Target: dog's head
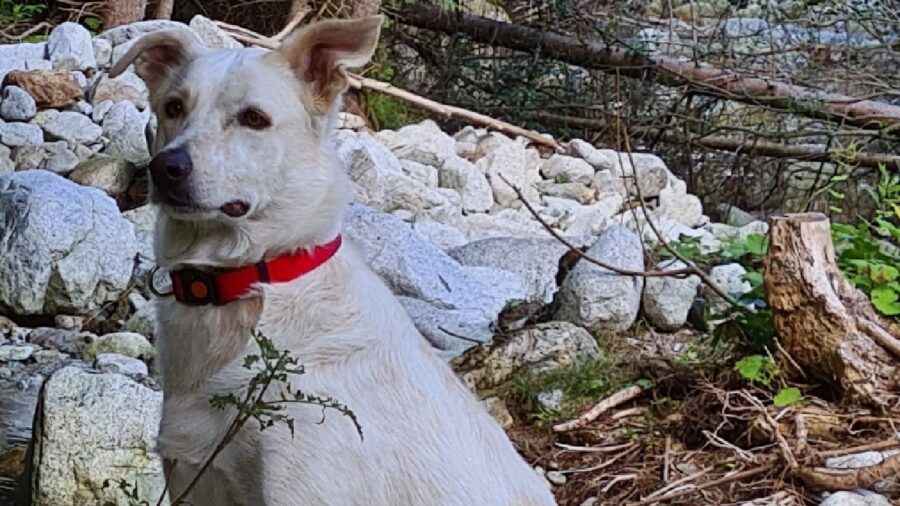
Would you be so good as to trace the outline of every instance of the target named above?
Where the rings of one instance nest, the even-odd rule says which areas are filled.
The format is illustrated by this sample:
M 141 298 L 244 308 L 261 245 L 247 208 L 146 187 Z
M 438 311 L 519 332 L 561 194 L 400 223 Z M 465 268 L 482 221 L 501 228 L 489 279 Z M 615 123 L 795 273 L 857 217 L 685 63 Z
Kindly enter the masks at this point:
M 330 134 L 348 78 L 345 68 L 363 66 L 371 57 L 377 44 L 381 23 L 380 16 L 350 20 L 333 20 L 316 23 L 294 31 L 277 50 L 247 49 L 208 50 L 188 29 L 170 29 L 145 35 L 132 46 L 109 73 L 115 77 L 133 63 L 135 71 L 147 84 L 158 125 L 150 168 L 152 201 L 160 205 L 162 219 L 180 234 L 192 236 L 179 239 L 184 250 L 198 247 L 190 241 L 219 242 L 218 249 L 243 249 L 256 242 L 287 248 L 322 239 L 337 231 L 340 212 L 347 200 L 346 177 L 329 149 Z M 234 252 L 238 256 L 255 256 L 249 252 Z

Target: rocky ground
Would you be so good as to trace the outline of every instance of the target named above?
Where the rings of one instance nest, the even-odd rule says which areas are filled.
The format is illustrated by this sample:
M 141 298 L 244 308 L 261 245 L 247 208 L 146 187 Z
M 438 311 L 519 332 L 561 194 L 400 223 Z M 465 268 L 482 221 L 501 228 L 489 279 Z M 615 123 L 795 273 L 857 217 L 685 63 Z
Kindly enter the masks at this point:
M 710 223 L 697 197 L 655 155 L 616 153 L 574 139 L 563 153 L 550 153 L 504 135 L 469 126 L 451 136 L 430 120 L 394 131 L 368 132 L 357 117 L 343 114 L 335 145 L 354 182 L 355 200 L 348 213 L 344 235 L 362 247 L 372 268 L 384 278 L 425 335 L 511 432 L 525 454 L 544 468 L 564 504 L 604 504 L 603 495 L 564 492 L 583 472 L 567 473 L 558 458 L 546 456 L 554 447 L 545 430 L 531 428 L 500 393 L 504 384 L 528 371 L 546 371 L 611 354 L 611 337 L 644 334 L 671 356 L 696 338 L 686 321 L 697 296 L 718 303 L 695 276 L 663 278 L 620 276 L 586 261 L 575 262 L 567 247 L 550 235 L 545 226 L 596 258 L 623 270 L 678 269 L 672 262 L 648 265 L 646 252 L 663 238 L 695 237 L 704 251 L 714 251 L 733 238 L 766 231 L 766 224 L 750 217 L 728 224 Z M 131 71 L 111 80 L 106 71 L 139 35 L 168 25 L 154 20 L 118 28 L 95 36 L 71 23 L 55 27 L 46 43 L 0 46 L 0 73 L 3 77 L 0 126 L 0 366 L 0 503 L 10 503 L 16 488 L 32 496 L 35 505 L 92 504 L 121 500 L 120 492 L 103 486 L 105 479 L 124 479 L 137 485 L 142 497 L 154 497 L 162 487 L 160 463 L 152 451 L 161 398 L 156 383 L 153 344 L 153 309 L 145 278 L 153 264 L 151 237 L 155 211 L 143 203 L 146 181 L 141 169 L 149 159 L 148 138 L 155 127 L 143 82 Z M 732 294 L 751 289 L 739 264 L 717 265 L 710 275 Z M 190 24 L 209 46 L 227 47 L 238 44 L 200 16 Z M 832 495 L 826 504 L 889 504 L 881 495 Z M 549 407 L 561 402 L 562 391 L 547 391 L 538 396 Z M 673 479 L 696 472 L 698 463 L 671 471 Z M 624 347 L 647 347 L 650 341 L 622 337 Z M 636 203 L 639 194 L 649 203 L 646 214 Z

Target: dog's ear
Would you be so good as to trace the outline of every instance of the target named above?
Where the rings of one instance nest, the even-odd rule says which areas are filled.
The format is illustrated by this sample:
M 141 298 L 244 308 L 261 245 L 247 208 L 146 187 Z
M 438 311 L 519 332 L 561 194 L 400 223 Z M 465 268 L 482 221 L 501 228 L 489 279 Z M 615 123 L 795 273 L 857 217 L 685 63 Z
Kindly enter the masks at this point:
M 348 78 L 345 67 L 360 67 L 368 63 L 376 49 L 382 23 L 381 15 L 347 20 L 331 20 L 315 23 L 301 28 L 292 33 L 273 54 L 287 62 L 299 81 L 309 84 L 316 112 L 325 113 L 348 87 Z
M 133 63 L 137 74 L 145 81 L 152 96 L 163 81 L 176 69 L 184 65 L 204 52 L 206 48 L 198 38 L 188 29 L 173 28 L 154 32 L 143 36 L 131 46 L 128 50 L 115 64 L 109 72 L 110 77 L 115 77 L 122 73 L 127 67 Z

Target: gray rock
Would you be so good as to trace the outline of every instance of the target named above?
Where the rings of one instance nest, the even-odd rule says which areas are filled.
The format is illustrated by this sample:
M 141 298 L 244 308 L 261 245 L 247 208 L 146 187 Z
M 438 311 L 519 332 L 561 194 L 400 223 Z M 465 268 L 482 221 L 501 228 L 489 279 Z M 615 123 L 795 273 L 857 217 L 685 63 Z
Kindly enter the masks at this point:
M 526 238 L 539 237 L 546 234 L 542 226 L 532 219 L 511 209 L 506 209 L 494 214 L 470 214 L 459 219 L 459 227 L 471 241 L 493 237 L 515 237 Z
M 567 247 L 555 239 L 491 238 L 476 241 L 450 251 L 449 255 L 464 265 L 488 267 L 506 270 L 518 274 L 525 282 L 528 289 L 528 299 L 550 302 L 557 290 L 556 276 L 559 269 L 559 260 L 568 251 Z M 576 245 L 582 245 L 585 240 L 575 240 Z
M 77 112 L 71 111 L 63 111 L 45 123 L 44 122 L 43 128 L 49 138 L 53 140 L 63 140 L 72 143 L 76 143 L 85 144 L 94 142 L 100 139 L 103 129 L 92 121 L 89 117 Z
M 49 121 L 53 119 L 59 115 L 60 111 L 55 109 L 44 109 L 39 111 L 38 111 L 34 117 L 29 123 L 37 126 L 41 127 Z
M 124 375 L 136 381 L 141 381 L 149 375 L 148 367 L 143 361 L 123 355 L 112 353 L 102 353 L 96 357 L 93 367 L 99 371 L 120 374 Z
M 689 227 L 694 228 L 705 225 L 709 220 L 703 213 L 702 205 L 700 199 L 694 195 L 688 194 L 679 194 L 664 189 L 659 194 L 659 201 L 656 213 L 658 216 L 667 218 L 683 224 Z
M 581 259 L 569 273 L 560 288 L 558 318 L 595 331 L 624 331 L 633 324 L 639 311 L 644 278 L 620 275 Z M 632 231 L 620 226 L 613 226 L 604 230 L 587 252 L 589 256 L 613 266 L 636 271 L 644 271 L 642 243 Z
M 32 43 L 8 44 L 0 45 L 0 82 L 10 70 L 28 70 L 35 69 L 37 62 L 45 60 L 47 47 L 46 42 Z M 45 65 L 49 65 L 48 61 Z
M 558 183 L 554 181 L 539 181 L 536 186 L 540 193 L 547 196 L 568 199 L 583 204 L 588 204 L 592 202 L 596 199 L 596 191 L 588 186 L 579 182 L 568 182 Z
M 521 204 L 517 195 L 510 184 L 516 187 L 522 192 L 524 199 L 530 203 L 536 203 L 540 201 L 540 197 L 533 185 L 540 180 L 539 167 L 541 161 L 537 152 L 533 149 L 529 150 L 522 145 L 507 139 L 499 144 L 476 162 L 476 166 L 487 176 L 492 190 L 495 202 L 503 207 L 519 207 Z
M 490 342 L 493 336 L 491 327 L 495 319 L 485 315 L 483 311 L 476 309 L 450 309 L 442 308 L 424 301 L 408 297 L 400 296 L 399 300 L 419 331 L 432 346 L 442 352 L 442 356 L 446 359 L 453 358 L 476 344 Z
M 548 410 L 556 412 L 561 411 L 564 398 L 564 392 L 558 388 L 550 391 L 540 392 L 537 396 L 537 400 L 541 407 Z
M 722 203 L 718 205 L 716 210 L 721 213 L 722 223 L 736 227 L 741 227 L 758 220 L 755 216 L 739 208 Z
M 143 335 L 137 333 L 124 331 L 111 333 L 96 337 L 83 349 L 83 355 L 85 359 L 92 360 L 101 354 L 106 353 L 113 353 L 133 358 L 140 358 L 145 360 L 149 360 L 153 358 L 155 354 L 155 350 L 153 346 Z
M 97 337 L 92 333 L 74 330 L 69 330 L 50 327 L 38 327 L 29 331 L 26 337 L 27 341 L 40 347 L 46 349 L 53 350 L 70 355 L 81 357 L 83 350 Z
M 886 451 L 870 451 L 841 456 L 828 458 L 825 462 L 826 467 L 834 469 L 858 469 L 880 464 L 884 459 L 900 453 L 900 450 L 890 450 Z
M 13 172 L 15 169 L 15 163 L 11 157 L 12 151 L 11 149 L 1 144 L 0 145 L 0 177 L 6 174 Z
M 0 142 L 8 147 L 31 146 L 40 146 L 43 142 L 44 138 L 43 133 L 40 127 L 26 123 L 14 122 L 16 123 L 0 123 Z
M 464 245 L 468 242 L 464 234 L 456 228 L 439 222 L 428 220 L 421 220 L 414 222 L 413 227 L 414 231 L 434 245 L 445 252 Z
M 76 103 L 68 106 L 66 110 L 72 111 L 87 116 L 92 116 L 93 107 L 90 103 L 84 100 L 81 100 Z
M 22 344 L 18 345 L 14 344 L 7 344 L 5 345 L 0 345 L 0 362 L 17 361 L 24 361 L 31 357 L 36 350 L 37 352 L 37 347 L 27 344 Z
M 438 170 L 433 166 L 424 164 L 410 160 L 401 159 L 400 162 L 404 174 L 430 187 L 437 187 L 439 183 Z
M 624 204 L 624 198 L 618 193 L 601 194 L 595 203 L 577 208 L 568 216 L 561 221 L 560 225 L 569 235 L 578 236 L 596 236 L 607 226 L 610 219 L 619 212 Z
M 15 314 L 83 314 L 95 311 L 107 302 L 116 298 L 127 286 L 131 278 L 136 250 L 133 226 L 121 217 L 114 201 L 98 190 L 80 186 L 43 169 L 15 173 L 0 179 L 0 221 L 3 225 L 0 235 L 0 309 Z
M 148 120 L 148 115 L 140 113 L 133 103 L 123 101 L 114 104 L 105 115 L 102 122 L 102 135 L 111 140 L 104 153 L 110 156 L 120 158 L 139 165 L 150 160 L 150 154 L 145 130 Z
M 597 357 L 601 354 L 597 341 L 584 329 L 566 322 L 549 322 L 538 324 L 516 332 L 511 335 L 502 343 L 488 347 L 479 347 L 466 354 L 455 359 L 452 365 L 464 382 L 473 390 L 480 391 L 494 388 L 506 382 L 514 373 L 525 370 L 544 372 L 563 366 L 570 365 L 582 359 Z
M 670 277 L 646 277 L 642 299 L 644 314 L 650 324 L 661 330 L 668 331 L 673 331 L 683 326 L 697 293 L 701 280 L 696 274 L 682 278 Z M 661 262 L 656 266 L 658 270 L 676 270 L 686 267 L 685 263 L 676 260 Z
M 96 62 L 99 68 L 105 68 L 111 65 L 112 51 L 112 44 L 107 40 L 96 38 L 92 39 L 92 46 Z
M 407 296 L 426 301 L 442 309 L 476 309 L 492 320 L 509 300 L 525 298 L 526 292 L 523 281 L 507 271 L 493 269 L 464 267 L 433 245 L 421 238 L 406 224 L 394 217 L 360 205 L 352 205 L 345 221 L 345 232 L 347 237 L 361 246 L 369 264 L 385 281 L 395 294 Z
M 9 86 L 3 88 L 2 102 L 0 105 L 0 117 L 8 121 L 27 121 L 33 118 L 37 112 L 37 107 L 35 101 L 27 91 L 17 86 Z
M 113 106 L 115 104 L 111 101 L 108 100 L 97 103 L 94 103 L 92 112 L 91 116 L 95 123 L 101 124 L 106 115 Z
M 819 503 L 819 506 L 891 506 L 891 502 L 886 497 L 867 490 L 860 490 L 856 491 L 840 491 L 829 494 L 823 501 Z
M 40 364 L 36 372 L 33 367 L 20 364 L 0 364 L 0 462 L 4 463 L 0 471 L 0 502 L 8 505 L 17 504 L 8 493 L 8 486 L 15 488 L 16 484 L 12 479 L 24 471 L 24 463 L 20 464 L 20 459 L 25 455 L 31 439 L 35 413 L 41 386 L 44 380 Z
M 473 164 L 461 158 L 453 157 L 444 160 L 438 170 L 439 185 L 444 188 L 454 189 L 460 194 L 462 207 L 465 212 L 483 212 L 489 210 L 494 204 L 493 192 L 490 185 L 483 172 Z
M 749 292 L 752 288 L 749 282 L 742 280 L 743 276 L 747 273 L 746 269 L 737 263 L 714 266 L 710 271 L 709 276 L 711 281 L 732 297 L 736 298 Z M 711 303 L 711 307 L 714 313 L 723 311 L 728 308 L 729 304 L 717 294 L 704 284 L 701 292 Z
M 54 69 L 73 70 L 86 70 L 95 69 L 97 65 L 90 34 L 87 29 L 77 23 L 65 22 L 54 27 L 47 40 L 47 47 L 48 57 L 52 64 Z
M 122 213 L 122 217 L 133 224 L 138 248 L 138 264 L 136 268 L 136 275 L 141 276 L 148 273 L 151 268 L 155 265 L 155 255 L 153 245 L 153 238 L 157 217 L 156 209 L 150 205 L 145 205 Z
M 166 20 L 149 20 L 119 26 L 105 31 L 95 38 L 110 42 L 114 47 L 130 41 L 135 40 L 148 33 L 160 30 L 173 28 L 180 29 L 186 29 L 183 23 Z
M 584 160 L 557 154 L 555 154 L 542 163 L 540 171 L 545 178 L 559 182 L 574 182 L 586 184 L 590 184 L 594 174 L 594 168 Z
M 13 149 L 13 159 L 17 170 L 44 169 L 59 174 L 65 174 L 72 170 L 79 162 L 77 155 L 68 147 L 68 143 L 64 141 L 42 143 L 40 146 L 24 146 Z
M 125 160 L 99 155 L 78 164 L 67 177 L 80 185 L 101 189 L 110 196 L 116 196 L 125 192 L 128 188 L 135 170 L 135 165 Z
M 111 78 L 108 74 L 104 74 L 100 77 L 95 86 L 91 95 L 91 102 L 94 104 L 100 104 L 106 101 L 112 102 L 113 104 L 121 101 L 129 101 L 139 109 L 144 109 L 148 107 L 149 103 L 149 92 L 147 87 L 143 80 L 133 72 L 129 70 L 121 74 L 115 78 Z M 94 118 L 96 122 L 98 118 Z
M 198 14 L 191 19 L 189 25 L 208 48 L 242 48 L 243 45 L 227 34 L 210 19 Z
M 155 309 L 155 304 L 147 303 L 136 310 L 125 323 L 123 330 L 129 332 L 136 333 L 146 337 L 151 337 L 155 331 L 155 322 L 156 318 Z
M 161 461 L 153 451 L 161 414 L 162 394 L 144 386 L 121 374 L 88 372 L 74 365 L 58 370 L 48 379 L 44 388 L 35 438 L 34 464 L 40 466 L 40 472 L 34 475 L 33 492 L 33 506 L 55 506 L 65 504 L 130 504 L 117 486 L 103 487 L 105 481 L 123 480 L 135 486 L 140 498 L 152 502 L 163 492 L 164 482 Z

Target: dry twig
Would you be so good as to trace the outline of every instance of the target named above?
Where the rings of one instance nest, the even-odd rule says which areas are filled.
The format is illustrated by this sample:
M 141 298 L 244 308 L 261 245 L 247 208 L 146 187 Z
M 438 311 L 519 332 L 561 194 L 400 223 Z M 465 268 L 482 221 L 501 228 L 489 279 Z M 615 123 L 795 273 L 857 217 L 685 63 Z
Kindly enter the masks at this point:
M 585 413 L 576 419 L 570 421 L 552 426 L 555 433 L 566 432 L 580 429 L 597 419 L 601 415 L 607 411 L 617 406 L 634 399 L 640 395 L 643 391 L 639 386 L 633 385 L 620 390 L 601 401 Z

